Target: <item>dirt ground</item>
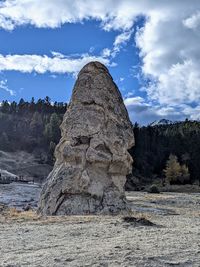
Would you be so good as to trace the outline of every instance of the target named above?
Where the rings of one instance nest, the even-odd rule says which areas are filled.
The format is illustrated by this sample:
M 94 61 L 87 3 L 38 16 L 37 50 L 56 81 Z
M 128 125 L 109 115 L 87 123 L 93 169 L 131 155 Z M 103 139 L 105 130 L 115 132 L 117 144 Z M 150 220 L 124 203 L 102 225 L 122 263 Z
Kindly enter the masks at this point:
M 14 209 L 7 209 L 0 207 L 1 212 L 0 219 L 0 267 L 38 266 L 53 266 L 57 267 L 68 266 L 72 267 L 77 266 L 115 267 L 122 266 L 151 266 L 155 267 L 160 266 L 183 266 L 200 267 L 200 194 L 166 193 L 156 195 L 139 192 L 131 192 L 127 197 L 130 202 L 130 206 L 132 210 L 131 217 L 141 218 L 136 222 L 124 221 L 123 216 L 73 216 L 40 218 L 33 211 L 23 212 L 18 212 Z

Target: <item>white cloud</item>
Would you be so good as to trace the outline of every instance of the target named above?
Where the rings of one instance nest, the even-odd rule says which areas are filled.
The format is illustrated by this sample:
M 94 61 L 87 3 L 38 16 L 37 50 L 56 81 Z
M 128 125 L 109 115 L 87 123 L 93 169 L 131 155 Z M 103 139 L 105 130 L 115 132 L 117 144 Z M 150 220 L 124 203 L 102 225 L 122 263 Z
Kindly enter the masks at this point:
M 133 96 L 133 94 L 130 94 L 130 96 L 128 96 L 124 99 L 124 103 L 129 113 L 130 119 L 134 122 L 138 121 L 137 122 L 142 125 L 146 125 L 154 121 L 161 120 L 159 119 L 167 118 L 170 120 L 174 121 L 183 120 L 187 118 L 191 120 L 200 120 L 200 105 L 195 105 L 197 106 L 191 107 L 192 106 L 186 104 L 182 104 L 178 106 L 153 104 L 148 102 L 143 98 L 138 96 Z
M 46 72 L 55 73 L 67 73 L 71 74 L 76 75 L 81 68 L 86 64 L 91 61 L 99 61 L 108 66 L 113 66 L 113 64 L 110 64 L 109 60 L 105 58 L 101 57 L 97 57 L 86 54 L 83 55 L 78 58 L 65 57 L 65 56 L 59 53 L 53 52 L 53 57 L 49 57 L 45 55 L 41 56 L 42 55 L 8 55 L 4 56 L 0 54 L 0 71 L 18 71 L 26 73 L 36 72 L 41 74 Z
M 0 16 L 0 28 L 2 28 L 10 31 L 14 29 L 14 26 L 11 20 L 7 20 L 5 16 L 1 15 Z
M 117 36 L 115 39 L 114 43 L 114 47 L 118 47 L 125 43 L 130 39 L 131 35 L 133 32 L 134 31 L 126 31 L 118 35 Z
M 120 34 L 116 36 L 113 46 L 112 53 L 111 52 L 112 57 L 115 57 L 117 53 L 119 53 L 121 48 L 129 41 L 133 32 L 133 30 L 129 30 L 131 31 L 127 31 L 123 32 Z
M 104 48 L 102 52 L 102 57 L 109 57 L 111 54 L 111 49 L 105 48 Z
M 183 19 L 183 23 L 187 28 L 191 29 L 195 29 L 199 27 L 200 25 L 200 12 L 198 12 L 196 13 L 184 20 Z
M 113 48 L 103 50 L 100 60 L 104 63 L 108 63 L 108 57 L 115 56 L 121 48 L 130 38 L 134 24 L 137 20 L 139 16 L 144 16 L 146 20 L 142 29 L 137 29 L 136 36 L 136 44 L 140 52 L 141 64 L 143 77 L 149 79 L 149 86 L 144 87 L 147 93 L 149 103 L 155 102 L 158 106 L 173 107 L 175 113 L 178 109 L 181 116 L 185 115 L 184 109 L 178 108 L 184 104 L 191 107 L 188 112 L 194 117 L 193 111 L 197 113 L 199 109 L 195 108 L 200 100 L 200 77 L 199 73 L 200 65 L 200 0 L 175 0 L 171 1 L 167 0 L 142 0 L 138 1 L 128 0 L 104 0 L 100 1 L 88 0 L 78 0 L 74 1 L 66 0 L 31 0 L 27 1 L 23 0 L 7 0 L 0 3 L 0 27 L 6 29 L 11 30 L 20 25 L 30 24 L 39 27 L 49 27 L 53 28 L 58 27 L 65 23 L 73 23 L 80 22 L 91 19 L 99 20 L 103 29 L 108 31 L 112 30 L 116 30 L 120 31 L 113 44 Z M 63 57 L 55 53 L 52 58 L 46 56 L 28 55 L 21 56 L 17 55 L 0 57 L 0 69 L 4 70 L 9 69 L 15 69 L 28 72 L 35 71 L 42 73 L 46 71 L 55 72 L 68 72 L 73 73 L 78 71 L 84 64 L 93 59 L 88 55 L 83 58 L 75 59 Z
M 143 106 L 144 102 L 144 99 L 141 97 L 137 96 L 135 97 L 129 97 L 124 99 L 124 103 L 127 107 L 137 104 L 142 104 Z
M 73 23 L 82 21 L 85 19 L 94 19 L 102 21 L 102 26 L 105 30 L 109 30 L 112 28 L 125 30 L 130 29 L 133 24 L 133 20 L 134 16 L 141 12 L 141 6 L 137 4 L 133 4 L 130 0 L 123 1 L 119 0 L 103 0 L 98 2 L 91 0 L 77 0 L 72 2 L 71 0 L 31 0 L 27 1 L 21 0 L 6 0 L 0 4 L 0 24 L 2 28 L 10 30 L 20 25 L 30 24 L 39 27 L 48 27 L 53 28 L 58 27 L 65 23 Z
M 162 105 L 173 105 L 177 107 L 183 103 L 191 104 L 200 100 L 200 75 L 199 71 L 200 67 L 200 46 L 199 48 L 200 35 L 193 31 L 197 24 L 196 20 L 198 16 L 193 16 L 197 9 L 200 9 L 200 2 L 194 1 L 192 6 L 189 6 L 189 2 L 185 1 L 174 1 L 173 4 L 163 5 L 158 6 L 158 10 L 163 11 L 159 13 L 155 13 L 151 9 L 148 14 L 148 18 L 143 28 L 138 31 L 136 37 L 136 44 L 140 50 L 140 54 L 142 61 L 142 70 L 144 77 L 150 79 L 149 86 L 145 87 L 149 100 L 153 100 Z M 181 9 L 177 12 L 179 7 Z
M 51 55 L 52 53 L 53 57 L 58 57 L 56 58 L 62 59 L 66 57 L 62 54 L 62 53 L 54 51 L 51 51 Z
M 142 125 L 146 125 L 154 121 L 159 120 L 163 118 L 167 118 L 173 121 L 176 120 L 183 120 L 185 116 L 191 119 L 194 119 L 194 117 L 188 116 L 185 111 L 186 107 L 186 106 L 180 108 L 182 109 L 177 111 L 176 107 L 166 105 L 162 106 L 157 104 L 153 105 L 152 104 L 147 102 L 146 100 L 141 97 L 135 96 L 136 97 L 131 96 L 124 99 L 124 102 L 129 113 L 130 118 L 132 122 L 137 122 Z
M 199 67 L 200 67 L 199 63 L 191 60 L 187 60 L 182 63 L 178 63 L 173 65 L 167 70 L 159 75 L 156 81 L 152 81 L 148 87 L 146 88 L 149 98 L 154 100 L 158 100 L 160 104 L 167 104 L 169 103 L 175 105 L 182 103 L 191 103 L 200 101 L 200 76 Z
M 90 47 L 89 52 L 92 53 L 95 51 L 95 47 L 91 46 L 93 47 Z
M 123 46 L 125 46 L 130 39 L 133 32 L 133 30 L 128 30 L 130 31 L 125 31 L 121 33 L 116 36 L 114 41 L 113 46 L 111 49 L 107 48 L 104 48 L 101 54 L 102 54 L 102 57 L 110 57 L 115 58 L 116 56 L 120 51 Z
M 50 77 L 54 79 L 58 78 L 57 77 L 57 75 L 53 74 L 51 74 Z
M 7 84 L 7 80 L 6 79 L 4 80 L 0 80 L 0 89 L 1 89 L 7 92 L 12 96 L 16 94 L 16 92 L 15 91 L 10 89 Z

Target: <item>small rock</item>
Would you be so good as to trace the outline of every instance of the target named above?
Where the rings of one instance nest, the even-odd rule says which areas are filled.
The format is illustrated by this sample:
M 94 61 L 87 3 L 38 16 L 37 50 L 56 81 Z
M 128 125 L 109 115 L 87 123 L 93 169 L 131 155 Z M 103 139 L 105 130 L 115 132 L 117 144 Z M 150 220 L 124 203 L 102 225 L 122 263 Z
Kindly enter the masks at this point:
M 31 209 L 31 205 L 30 204 L 26 204 L 23 209 L 25 211 L 29 211 Z

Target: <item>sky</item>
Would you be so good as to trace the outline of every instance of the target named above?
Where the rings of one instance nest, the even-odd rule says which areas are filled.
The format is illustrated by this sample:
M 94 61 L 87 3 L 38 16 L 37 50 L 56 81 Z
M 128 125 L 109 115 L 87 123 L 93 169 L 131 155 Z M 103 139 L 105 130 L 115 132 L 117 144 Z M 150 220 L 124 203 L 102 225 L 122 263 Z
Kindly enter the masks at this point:
M 29 100 L 33 97 L 37 99 L 49 96 L 52 101 L 60 101 L 69 102 L 75 80 L 79 71 L 86 63 L 96 60 L 101 62 L 107 66 L 121 92 L 131 120 L 142 125 L 147 125 L 153 121 L 165 118 L 175 121 L 187 118 L 193 120 L 200 119 L 200 0 L 106 0 L 96 1 L 90 0 L 0 0 L 0 102 L 6 99 L 10 101 Z

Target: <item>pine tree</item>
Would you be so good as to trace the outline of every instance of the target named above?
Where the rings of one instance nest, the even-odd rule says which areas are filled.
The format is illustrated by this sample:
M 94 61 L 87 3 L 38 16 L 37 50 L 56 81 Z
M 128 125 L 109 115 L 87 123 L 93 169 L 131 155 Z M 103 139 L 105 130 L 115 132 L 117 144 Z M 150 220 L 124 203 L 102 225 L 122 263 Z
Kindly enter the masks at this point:
M 4 132 L 0 134 L 0 149 L 5 149 L 6 151 L 9 146 L 9 140 L 7 134 Z
M 50 118 L 50 121 L 47 125 L 46 123 L 44 134 L 46 138 L 47 138 L 50 143 L 51 141 L 57 144 L 60 138 L 60 128 L 59 128 L 61 121 L 59 117 L 56 113 L 53 113 Z
M 4 99 L 1 104 L 1 111 L 4 113 L 8 113 L 10 110 L 10 106 L 7 100 L 4 101 Z
M 41 136 L 41 133 L 43 129 L 43 124 L 41 114 L 38 112 L 34 112 L 32 118 L 30 122 L 30 127 L 31 135 L 36 137 Z
M 188 167 L 184 164 L 181 166 L 181 174 L 182 174 L 181 178 L 180 183 L 184 184 L 189 182 L 190 178 L 190 175 Z

